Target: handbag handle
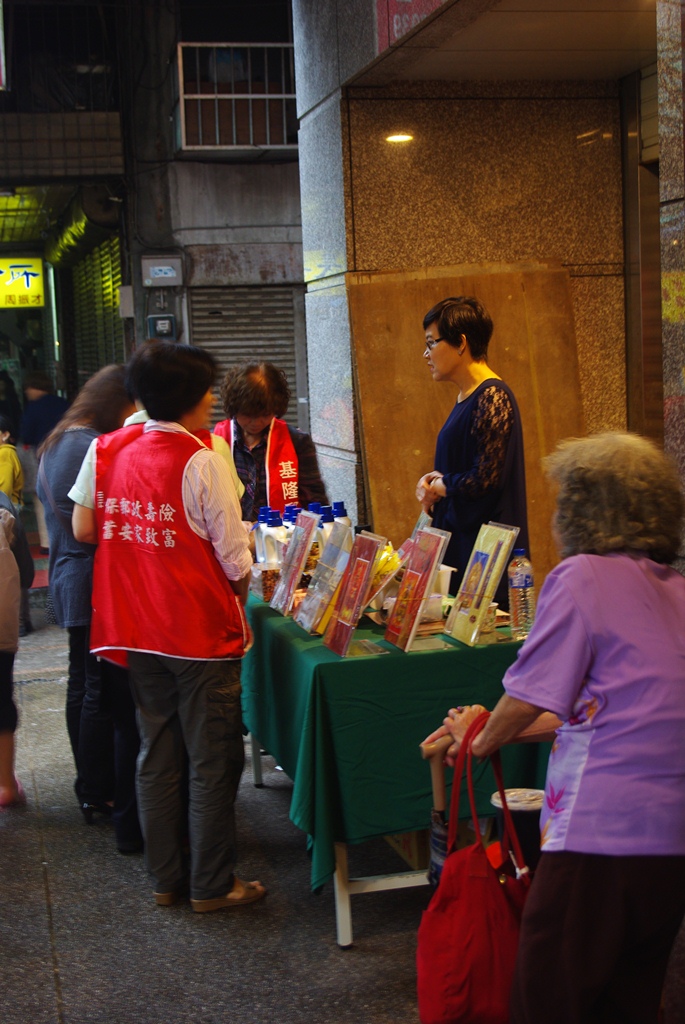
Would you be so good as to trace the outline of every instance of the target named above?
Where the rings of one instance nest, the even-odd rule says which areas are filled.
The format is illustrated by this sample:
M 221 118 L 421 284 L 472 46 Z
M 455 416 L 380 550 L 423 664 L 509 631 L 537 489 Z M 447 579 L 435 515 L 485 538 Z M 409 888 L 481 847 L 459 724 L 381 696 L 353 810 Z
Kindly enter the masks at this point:
M 486 711 L 478 715 L 469 726 L 461 744 L 455 768 L 451 800 L 447 849 L 449 855 L 455 847 L 462 778 L 465 764 L 467 768 L 467 781 L 471 814 L 474 824 L 478 843 L 485 848 L 478 826 L 478 818 L 473 781 L 473 756 L 471 748 L 472 741 L 483 729 L 491 713 Z M 502 844 L 504 850 L 512 852 L 517 878 L 524 878 L 528 884 L 530 880 L 530 871 L 525 862 L 511 814 L 507 803 L 502 771 L 500 751 L 496 750 L 490 757 L 495 779 L 502 803 L 504 824 Z

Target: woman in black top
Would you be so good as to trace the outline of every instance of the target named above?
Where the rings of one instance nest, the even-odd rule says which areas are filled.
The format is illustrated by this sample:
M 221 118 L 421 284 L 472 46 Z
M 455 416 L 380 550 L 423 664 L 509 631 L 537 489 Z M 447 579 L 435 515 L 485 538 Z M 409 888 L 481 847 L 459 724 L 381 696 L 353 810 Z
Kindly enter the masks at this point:
M 424 509 L 432 514 L 434 526 L 452 533 L 444 561 L 455 568 L 450 589 L 456 593 L 481 525 L 493 521 L 520 527 L 516 546 L 528 549 L 528 539 L 522 429 L 519 411 L 512 391 L 488 365 L 486 359 L 493 327 L 489 314 L 477 299 L 471 297 L 446 298 L 429 310 L 423 320 L 426 342 L 424 357 L 434 380 L 451 382 L 459 389 L 456 404 L 438 435 L 434 470 L 424 475 L 417 484 L 417 497 Z M 502 607 L 508 607 L 506 579 L 502 579 L 495 598 Z

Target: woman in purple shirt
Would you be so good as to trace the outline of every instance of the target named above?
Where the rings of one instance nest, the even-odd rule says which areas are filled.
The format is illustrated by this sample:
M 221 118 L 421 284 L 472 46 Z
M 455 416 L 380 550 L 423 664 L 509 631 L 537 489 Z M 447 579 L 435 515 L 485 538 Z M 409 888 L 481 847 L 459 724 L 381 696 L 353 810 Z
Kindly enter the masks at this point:
M 524 915 L 511 1010 L 511 1024 L 646 1024 L 657 1021 L 660 996 L 671 947 L 685 912 L 685 578 L 667 565 L 679 554 L 684 505 L 678 471 L 654 444 L 636 435 L 613 433 L 563 443 L 547 460 L 548 475 L 559 487 L 554 529 L 563 560 L 544 580 L 534 627 L 504 679 L 505 692 L 471 749 L 482 757 L 506 743 L 535 739 L 553 739 L 541 819 L 541 856 Z M 482 708 L 452 709 L 432 740 L 449 732 L 455 741 L 448 751 L 448 762 L 455 756 L 467 725 Z

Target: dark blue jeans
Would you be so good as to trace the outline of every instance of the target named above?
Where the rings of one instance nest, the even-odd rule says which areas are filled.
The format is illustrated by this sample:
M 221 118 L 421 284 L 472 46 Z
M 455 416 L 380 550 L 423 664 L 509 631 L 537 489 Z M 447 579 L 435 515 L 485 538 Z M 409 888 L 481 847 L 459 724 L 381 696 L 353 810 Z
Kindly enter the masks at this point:
M 102 804 L 114 798 L 114 752 L 112 719 L 103 702 L 102 675 L 99 662 L 89 651 L 89 626 L 68 627 L 69 645 L 69 671 L 67 685 L 66 718 L 67 728 L 77 771 L 77 777 L 74 788 L 80 803 Z
M 138 817 L 135 779 L 137 758 L 140 746 L 135 707 L 127 670 L 106 660 L 100 660 L 100 668 L 102 679 L 103 707 L 110 714 L 114 730 L 114 770 L 115 774 L 113 819 L 117 846 L 128 853 L 142 844 L 142 835 Z

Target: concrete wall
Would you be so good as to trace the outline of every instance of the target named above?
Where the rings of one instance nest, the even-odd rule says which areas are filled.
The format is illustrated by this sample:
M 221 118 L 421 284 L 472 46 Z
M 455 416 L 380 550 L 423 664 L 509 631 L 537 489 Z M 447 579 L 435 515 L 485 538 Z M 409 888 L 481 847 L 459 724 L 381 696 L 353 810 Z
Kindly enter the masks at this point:
M 358 516 L 364 517 L 361 453 L 354 428 L 353 356 L 344 283 L 345 271 L 407 270 L 464 263 L 559 260 L 571 273 L 583 406 L 588 430 L 626 427 L 626 398 L 621 159 L 618 83 L 519 83 L 515 86 L 481 82 L 404 84 L 376 89 L 340 88 L 303 114 L 300 135 L 301 184 L 312 431 L 321 452 L 329 486 L 351 503 L 356 495 Z M 412 144 L 390 147 L 384 136 L 399 127 L 415 135 Z
M 186 256 L 186 282 L 188 286 L 207 286 L 283 284 L 301 284 L 303 279 L 299 176 L 297 163 L 267 164 L 209 164 L 176 161 L 169 168 L 172 231 L 176 245 L 184 248 Z
M 348 158 L 345 162 L 352 208 L 348 221 L 348 257 L 355 270 L 391 270 L 473 263 L 558 260 L 571 273 L 584 411 L 588 430 L 626 427 L 621 151 L 618 96 L 616 83 L 499 85 L 489 82 L 449 88 L 439 85 L 388 90 L 348 90 Z M 414 135 L 412 143 L 389 145 L 384 137 L 398 127 Z
M 155 310 L 155 301 L 142 287 L 139 258 L 146 253 L 176 253 L 184 256 L 184 287 L 165 290 L 164 299 L 187 340 L 185 290 L 192 287 L 303 284 L 298 163 L 233 163 L 217 159 L 205 162 L 194 159 L 177 159 L 171 113 L 174 106 L 173 75 L 169 73 L 169 54 L 174 52 L 178 32 L 173 5 L 163 8 L 148 2 L 135 5 L 131 15 L 131 66 L 126 68 L 130 101 L 130 144 L 128 156 L 135 186 L 128 205 L 127 237 L 136 310 L 135 334 L 138 343 L 145 337 L 145 312 Z

